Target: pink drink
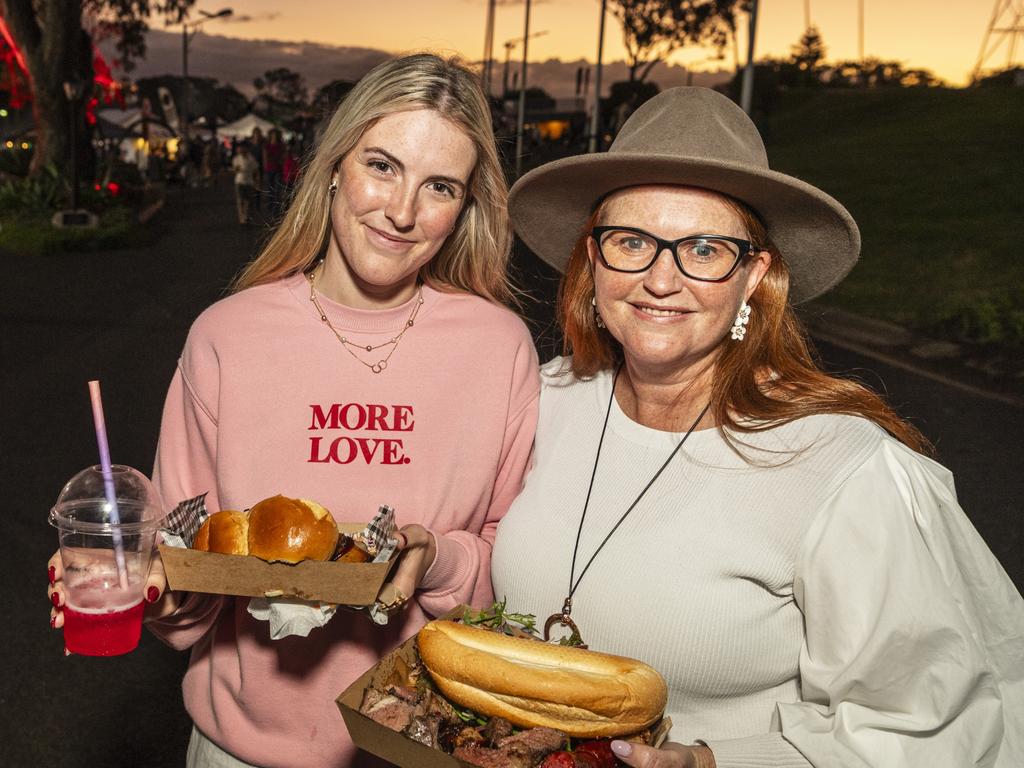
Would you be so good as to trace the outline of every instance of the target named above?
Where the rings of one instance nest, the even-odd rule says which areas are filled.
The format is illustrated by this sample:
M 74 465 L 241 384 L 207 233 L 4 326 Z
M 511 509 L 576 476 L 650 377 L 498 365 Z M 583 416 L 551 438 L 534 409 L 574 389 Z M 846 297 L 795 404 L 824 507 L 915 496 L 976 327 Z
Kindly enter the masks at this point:
M 141 633 L 144 592 L 154 550 L 156 532 L 163 520 L 162 501 L 146 475 L 124 465 L 106 465 L 105 445 L 101 445 L 101 465 L 90 467 L 76 474 L 64 487 L 49 514 L 49 521 L 58 531 L 65 599 L 63 632 L 65 647 L 71 653 L 92 656 L 111 656 L 129 653 L 137 647 Z
M 64 639 L 67 650 L 75 654 L 93 656 L 110 656 L 123 654 L 134 650 L 140 640 L 143 609 L 143 602 L 137 595 L 113 594 L 122 591 L 115 586 L 103 591 L 103 583 L 99 580 L 76 585 L 73 598 L 70 594 L 64 609 Z

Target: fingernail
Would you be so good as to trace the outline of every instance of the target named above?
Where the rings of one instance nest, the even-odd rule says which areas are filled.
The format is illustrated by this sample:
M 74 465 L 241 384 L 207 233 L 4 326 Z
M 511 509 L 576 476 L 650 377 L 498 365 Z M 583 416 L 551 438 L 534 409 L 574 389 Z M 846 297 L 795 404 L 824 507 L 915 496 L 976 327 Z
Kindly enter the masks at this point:
M 155 586 L 150 586 L 147 591 L 146 598 L 147 602 L 151 604 L 156 602 L 160 595 L 159 589 Z
M 50 619 L 50 624 L 51 628 L 55 628 L 56 616 L 52 616 Z
M 625 758 L 630 756 L 633 750 L 632 745 L 628 742 L 619 740 L 615 740 L 611 742 L 610 748 L 617 756 Z
M 55 566 L 50 565 L 48 569 L 49 582 L 52 586 L 55 582 Z
M 51 596 L 51 601 L 54 607 L 60 607 L 60 596 L 58 592 L 54 591 Z

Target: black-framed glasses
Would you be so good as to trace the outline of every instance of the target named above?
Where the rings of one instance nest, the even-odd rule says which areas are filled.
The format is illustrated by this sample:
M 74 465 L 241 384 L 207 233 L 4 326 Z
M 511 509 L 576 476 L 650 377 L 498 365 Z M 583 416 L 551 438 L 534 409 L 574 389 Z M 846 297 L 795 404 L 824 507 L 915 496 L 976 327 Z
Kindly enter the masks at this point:
M 666 240 L 638 228 L 621 226 L 599 226 L 592 229 L 591 234 L 598 247 L 598 251 L 605 266 L 611 270 L 630 273 L 640 273 L 649 269 L 663 250 L 668 249 L 672 254 L 677 268 L 686 276 L 699 281 L 718 282 L 728 279 L 744 257 L 757 248 L 749 241 L 727 236 L 708 234 L 693 235 L 673 240 Z

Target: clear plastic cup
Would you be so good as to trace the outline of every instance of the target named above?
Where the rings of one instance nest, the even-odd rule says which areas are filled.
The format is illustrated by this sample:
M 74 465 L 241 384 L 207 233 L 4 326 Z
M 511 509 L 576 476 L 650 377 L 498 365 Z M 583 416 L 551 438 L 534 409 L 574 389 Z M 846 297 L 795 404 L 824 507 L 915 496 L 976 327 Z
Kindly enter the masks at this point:
M 65 596 L 63 633 L 67 650 L 77 655 L 112 656 L 130 652 L 137 646 L 141 632 L 144 592 L 155 544 L 155 535 L 164 517 L 163 505 L 155 488 L 146 476 L 129 466 L 115 465 L 110 468 L 117 510 L 107 500 L 101 468 L 97 465 L 79 472 L 65 485 L 49 515 L 49 522 L 58 529 Z

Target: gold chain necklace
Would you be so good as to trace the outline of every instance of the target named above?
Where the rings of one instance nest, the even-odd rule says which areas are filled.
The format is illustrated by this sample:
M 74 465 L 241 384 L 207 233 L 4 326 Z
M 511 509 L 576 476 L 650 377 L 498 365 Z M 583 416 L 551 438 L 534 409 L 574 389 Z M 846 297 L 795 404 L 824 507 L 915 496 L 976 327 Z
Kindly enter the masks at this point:
M 421 288 L 410 316 L 402 329 L 397 335 L 382 343 L 375 345 L 368 344 L 364 345 L 356 344 L 340 334 L 330 321 L 315 295 L 315 284 L 318 272 L 323 265 L 322 259 L 319 264 L 309 275 L 310 289 L 310 300 L 319 314 L 321 321 L 325 323 L 345 349 L 359 362 L 370 369 L 373 373 L 378 374 L 386 369 L 390 358 L 394 353 L 403 336 L 413 325 L 419 310 L 423 303 L 423 293 Z M 367 362 L 361 358 L 355 353 L 354 349 L 360 349 L 370 352 L 388 346 L 392 346 L 386 356 L 373 363 Z

